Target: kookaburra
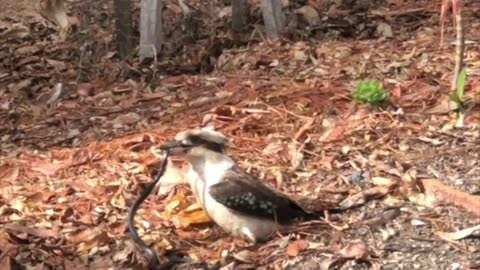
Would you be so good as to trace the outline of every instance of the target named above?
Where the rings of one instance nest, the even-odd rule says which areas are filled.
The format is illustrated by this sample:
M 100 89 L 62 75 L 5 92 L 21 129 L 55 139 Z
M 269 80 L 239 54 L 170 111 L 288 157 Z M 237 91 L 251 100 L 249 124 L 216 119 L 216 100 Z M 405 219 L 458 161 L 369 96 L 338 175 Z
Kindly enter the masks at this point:
M 204 128 L 185 131 L 178 133 L 173 141 L 168 142 L 165 146 L 171 149 L 172 155 L 182 155 L 191 166 L 187 174 L 187 180 L 195 196 L 208 216 L 225 231 L 236 237 L 251 239 L 253 243 L 266 240 L 277 231 L 281 232 L 287 229 L 297 221 L 314 218 L 316 215 L 308 213 L 292 199 L 262 183 L 259 179 L 249 174 L 243 170 L 227 155 L 225 150 L 228 138 L 221 133 L 210 128 Z

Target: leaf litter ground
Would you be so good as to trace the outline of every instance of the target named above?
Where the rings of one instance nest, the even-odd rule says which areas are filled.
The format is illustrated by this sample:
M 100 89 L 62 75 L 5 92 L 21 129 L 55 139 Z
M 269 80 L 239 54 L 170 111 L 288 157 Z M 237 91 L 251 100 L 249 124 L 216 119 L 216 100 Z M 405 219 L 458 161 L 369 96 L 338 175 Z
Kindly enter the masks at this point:
M 254 41 L 247 46 L 224 48 L 212 66 L 210 48 L 231 42 L 225 31 L 196 43 L 187 43 L 172 29 L 166 51 L 178 49 L 174 44 L 183 44 L 181 57 L 162 56 L 157 64 L 171 74 L 166 76 L 148 64 L 117 60 L 113 52 L 111 2 L 91 10 L 90 0 L 84 4 L 73 2 L 69 6 L 78 10 L 80 24 L 65 42 L 60 41 L 54 27 L 34 11 L 24 7 L 17 15 L 1 13 L 0 78 L 1 159 L 0 164 L 0 261 L 3 269 L 140 269 L 143 264 L 128 235 L 126 220 L 127 209 L 150 180 L 159 164 L 157 147 L 183 129 L 201 126 L 215 126 L 233 138 L 229 152 L 242 166 L 269 184 L 291 195 L 311 210 L 322 211 L 328 209 L 325 220 L 302 224 L 290 234 L 277 235 L 267 243 L 256 246 L 231 238 L 210 222 L 196 203 L 182 179 L 183 161 L 174 159 L 160 189 L 147 200 L 138 214 L 137 223 L 140 235 L 161 254 L 176 252 L 200 262 L 222 265 L 226 269 L 472 269 L 480 265 L 479 235 L 480 151 L 480 71 L 478 3 L 468 2 L 466 10 L 467 42 L 466 64 L 470 72 L 466 95 L 472 99 L 463 129 L 455 129 L 455 106 L 449 100 L 449 79 L 453 65 L 453 29 L 447 28 L 444 48 L 439 47 L 438 7 L 430 2 L 391 2 L 394 8 L 388 12 L 376 10 L 364 18 L 367 29 L 389 22 L 395 34 L 392 38 L 354 38 L 350 39 L 264 42 L 253 28 Z M 351 101 L 351 91 L 361 79 L 379 79 L 391 93 L 390 106 L 384 109 L 355 104 Z M 171 2 L 167 7 L 167 28 L 178 23 L 178 7 Z M 226 30 L 226 22 L 215 20 L 210 29 Z M 54 85 L 63 82 L 61 93 L 56 97 Z M 212 69 L 208 74 L 194 73 Z

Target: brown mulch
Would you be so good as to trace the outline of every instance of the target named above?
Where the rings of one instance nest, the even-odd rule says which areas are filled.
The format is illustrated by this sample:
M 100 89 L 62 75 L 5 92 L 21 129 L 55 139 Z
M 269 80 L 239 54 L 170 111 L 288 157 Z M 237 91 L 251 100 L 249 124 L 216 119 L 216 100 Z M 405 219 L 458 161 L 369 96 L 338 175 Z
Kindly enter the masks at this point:
M 325 28 L 309 38 L 296 31 L 292 39 L 266 43 L 253 25 L 238 47 L 228 32 L 228 19 L 200 19 L 201 29 L 198 43 L 188 43 L 178 31 L 181 20 L 173 1 L 166 9 L 169 42 L 156 67 L 151 63 L 138 63 L 136 58 L 120 61 L 115 54 L 111 1 L 97 6 L 91 1 L 71 1 L 68 5 L 69 15 L 81 21 L 64 42 L 59 40 L 57 28 L 30 8 L 18 7 L 23 13 L 0 12 L 0 32 L 15 29 L 15 36 L 0 36 L 0 265 L 5 269 L 140 269 L 143 261 L 130 239 L 126 222 L 127 209 L 152 178 L 159 163 L 155 149 L 182 129 L 213 125 L 233 139 L 229 152 L 242 166 L 266 182 L 298 199 L 308 208 L 318 211 L 328 209 L 325 220 L 300 225 L 292 234 L 276 236 L 264 245 L 253 246 L 228 236 L 205 219 L 186 185 L 173 187 L 166 182 L 181 182 L 177 175 L 170 175 L 157 194 L 167 194 L 165 199 L 152 195 L 138 212 L 137 223 L 141 237 L 161 254 L 176 252 L 198 262 L 221 265 L 226 269 L 474 269 L 480 265 L 479 235 L 480 213 L 480 40 L 478 33 L 480 5 L 474 1 L 466 1 L 466 63 L 469 73 L 466 96 L 471 99 L 463 128 L 456 128 L 456 108 L 449 98 L 450 78 L 454 63 L 454 29 L 447 23 L 443 48 L 439 46 L 439 4 L 426 1 L 390 1 L 392 14 L 378 8 L 366 15 L 350 14 L 346 17 L 352 21 L 362 18 L 365 25 L 350 31 L 336 20 L 337 38 Z M 363 79 L 373 79 L 383 82 L 390 95 L 388 107 L 380 108 L 352 102 L 351 91 Z M 389 39 L 373 33 L 380 22 L 390 25 L 395 35 Z M 210 8 L 223 9 L 221 2 L 213 1 Z M 57 83 L 63 83 L 60 92 L 54 89 Z M 347 32 L 357 36 L 344 38 Z M 190 1 L 201 7 L 200 1 Z

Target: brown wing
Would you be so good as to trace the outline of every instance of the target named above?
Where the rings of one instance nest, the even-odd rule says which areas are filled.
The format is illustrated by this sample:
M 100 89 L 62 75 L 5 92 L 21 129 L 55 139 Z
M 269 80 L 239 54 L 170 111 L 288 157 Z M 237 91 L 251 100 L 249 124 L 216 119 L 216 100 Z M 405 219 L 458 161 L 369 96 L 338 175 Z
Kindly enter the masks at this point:
M 275 220 L 282 224 L 287 223 L 297 218 L 308 216 L 309 214 L 293 200 L 281 193 L 270 188 L 264 184 L 258 179 L 248 174 L 235 165 L 225 175 L 224 181 L 211 186 L 208 191 L 211 196 L 218 202 L 233 210 L 240 212 L 240 213 L 256 217 Z

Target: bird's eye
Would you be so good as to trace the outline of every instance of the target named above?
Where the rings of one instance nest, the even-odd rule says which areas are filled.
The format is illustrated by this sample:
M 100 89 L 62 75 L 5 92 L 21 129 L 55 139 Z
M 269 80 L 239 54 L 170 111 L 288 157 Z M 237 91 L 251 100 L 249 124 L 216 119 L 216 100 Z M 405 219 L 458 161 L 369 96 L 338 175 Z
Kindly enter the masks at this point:
M 196 145 L 201 144 L 202 140 L 198 137 L 196 136 L 192 136 L 188 138 L 188 139 L 192 145 Z

